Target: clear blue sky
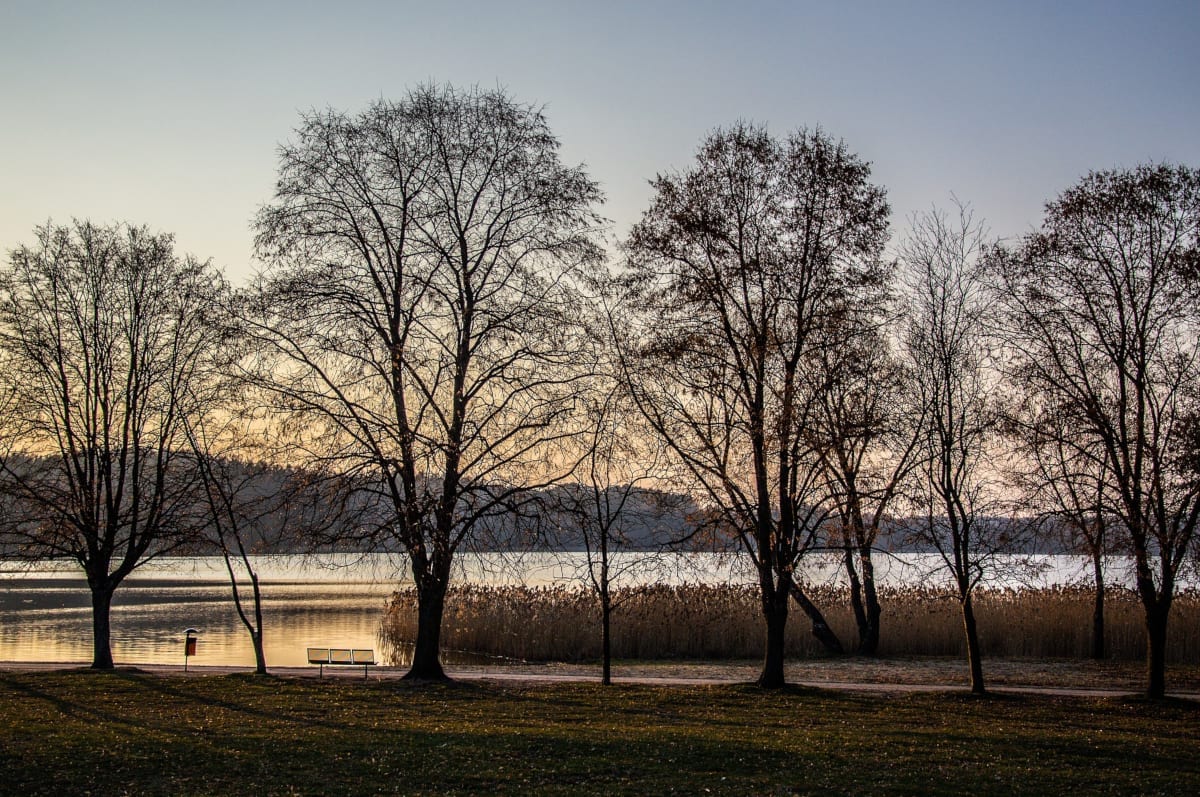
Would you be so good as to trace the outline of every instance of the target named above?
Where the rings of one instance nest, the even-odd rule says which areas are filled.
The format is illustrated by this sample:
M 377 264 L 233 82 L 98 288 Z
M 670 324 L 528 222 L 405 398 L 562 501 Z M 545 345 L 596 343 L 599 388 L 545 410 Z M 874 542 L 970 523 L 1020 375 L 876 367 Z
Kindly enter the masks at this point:
M 971 203 L 997 236 L 1016 237 L 1038 223 L 1043 203 L 1088 171 L 1160 160 L 1200 165 L 1200 2 L 720 2 L 370 2 L 208 3 L 2 1 L 0 21 L 0 251 L 31 240 L 33 227 L 50 219 L 128 220 L 175 233 L 181 249 L 212 258 L 237 280 L 252 272 L 250 219 L 272 190 L 278 143 L 288 137 L 303 108 L 359 109 L 374 98 L 399 96 L 407 86 L 426 81 L 505 86 L 519 100 L 542 104 L 570 162 L 584 162 L 606 190 L 614 234 L 623 235 L 649 199 L 647 180 L 659 171 L 686 166 L 705 131 L 741 119 L 765 122 L 780 136 L 795 127 L 821 125 L 874 165 L 876 179 L 890 189 L 894 236 L 903 235 L 908 214 L 956 196 Z

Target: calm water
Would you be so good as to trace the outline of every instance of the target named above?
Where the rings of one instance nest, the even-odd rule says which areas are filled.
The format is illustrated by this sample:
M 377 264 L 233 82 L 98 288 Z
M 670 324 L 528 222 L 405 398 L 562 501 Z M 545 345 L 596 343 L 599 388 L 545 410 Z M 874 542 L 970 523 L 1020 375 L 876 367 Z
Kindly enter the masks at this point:
M 255 564 L 263 584 L 266 658 L 269 666 L 306 665 L 305 647 L 381 648 L 378 636 L 386 599 L 396 587 L 409 583 L 402 556 L 358 555 L 320 558 L 284 557 L 262 558 Z M 195 664 L 254 666 L 253 650 L 234 607 L 222 560 L 218 557 L 200 557 L 154 562 L 127 579 L 116 592 L 112 614 L 113 656 L 119 664 L 183 663 L 183 630 L 192 626 L 200 631 Z M 91 659 L 91 598 L 81 573 L 65 567 L 30 569 L 0 562 L 0 661 L 48 661 L 87 664 Z M 572 580 L 583 557 L 530 554 L 518 559 L 493 555 L 462 556 L 458 580 L 476 583 L 541 585 Z M 680 554 L 664 558 L 630 554 L 625 556 L 626 582 L 662 582 L 747 583 L 753 579 L 738 558 Z M 1034 571 L 1009 572 L 1007 582 L 1040 585 L 1075 583 L 1084 575 L 1088 563 L 1077 556 L 1043 556 L 1036 559 Z M 921 554 L 882 557 L 878 565 L 881 582 L 894 584 L 938 582 L 933 560 Z M 814 582 L 834 578 L 837 565 L 814 565 L 807 574 Z M 1126 566 L 1119 561 L 1109 568 L 1112 583 L 1127 581 Z

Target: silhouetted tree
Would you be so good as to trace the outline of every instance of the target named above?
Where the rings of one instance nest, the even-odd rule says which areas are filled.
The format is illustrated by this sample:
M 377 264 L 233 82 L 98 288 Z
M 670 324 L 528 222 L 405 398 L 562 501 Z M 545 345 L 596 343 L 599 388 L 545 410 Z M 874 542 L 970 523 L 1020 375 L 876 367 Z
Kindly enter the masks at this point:
M 16 248 L 0 274 L 0 345 L 12 378 L 14 427 L 23 457 L 10 457 L 3 468 L 4 486 L 24 513 L 7 531 L 22 557 L 72 559 L 84 570 L 92 597 L 95 668 L 111 668 L 110 610 L 113 594 L 124 578 L 145 562 L 197 542 L 204 522 L 196 514 L 198 476 L 183 424 L 207 398 L 202 389 L 222 352 L 224 328 L 217 322 L 225 282 L 209 264 L 174 254 L 172 237 L 129 226 L 100 227 L 84 221 L 69 227 L 46 226 L 37 230 L 37 245 Z
M 901 258 L 907 281 L 908 318 L 902 341 L 913 375 L 914 399 L 923 416 L 914 483 L 915 509 L 925 516 L 915 518 L 911 534 L 936 550 L 953 582 L 962 613 L 973 693 L 985 691 L 977 624 L 973 608 L 973 591 L 987 573 L 989 562 L 1004 548 L 1006 529 L 987 516 L 993 505 L 989 487 L 992 441 L 997 431 L 985 330 L 990 310 L 979 271 L 984 232 L 962 205 L 957 219 L 938 211 L 914 218 L 910 235 L 902 245 Z
M 341 469 L 354 484 L 370 486 L 390 512 L 381 529 L 407 551 L 418 596 L 418 629 L 410 678 L 444 678 L 438 652 L 444 600 L 454 554 L 481 522 L 527 490 L 553 482 L 571 467 L 552 447 L 573 432 L 573 383 L 588 371 L 577 338 L 581 312 L 573 275 L 598 261 L 593 208 L 601 193 L 581 168 L 560 163 L 557 143 L 539 109 L 518 103 L 503 92 L 424 86 L 397 102 L 379 101 L 355 116 L 333 111 L 305 115 L 294 142 L 282 146 L 275 198 L 258 216 L 256 250 L 270 265 L 261 286 L 254 327 L 264 351 L 256 382 L 274 392 L 276 407 L 303 427 L 305 460 Z
M 549 510 L 561 523 L 559 543 L 573 549 L 581 545 L 584 558 L 581 577 L 598 600 L 601 616 L 602 684 L 611 685 L 611 629 L 613 612 L 621 604 L 615 589 L 622 580 L 651 573 L 662 564 L 657 554 L 686 535 L 686 530 L 658 528 L 661 518 L 677 519 L 685 507 L 685 496 L 652 489 L 665 475 L 662 445 L 645 427 L 628 397 L 610 378 L 600 377 L 598 389 L 583 400 L 587 427 L 578 439 L 583 452 L 572 481 L 556 488 L 548 494 Z
M 719 511 L 756 568 L 767 635 L 760 686 L 784 685 L 784 637 L 790 596 L 794 596 L 811 615 L 815 632 L 837 643 L 823 618 L 800 589 L 794 576 L 798 560 L 811 549 L 828 512 L 820 500 L 820 472 L 808 447 L 812 392 L 804 388 L 804 364 L 828 338 L 821 333 L 856 304 L 872 302 L 886 281 L 880 254 L 887 237 L 889 209 L 882 189 L 869 183 L 869 166 L 824 132 L 802 130 L 779 142 L 758 126 L 740 124 L 707 136 L 690 171 L 656 177 L 654 199 L 627 241 L 629 280 L 640 321 L 626 332 L 632 351 L 625 363 L 634 398 L 651 425 L 689 473 L 705 502 Z
M 872 656 L 877 654 L 883 610 L 879 602 L 873 554 L 882 529 L 896 501 L 904 496 L 901 487 L 919 460 L 919 444 L 925 408 L 907 400 L 913 375 L 890 348 L 887 333 L 878 320 L 864 319 L 865 329 L 843 328 L 832 330 L 837 342 L 821 349 L 811 377 L 815 393 L 813 421 L 807 432 L 814 452 L 820 463 L 837 518 L 831 544 L 840 546 L 858 633 L 858 654 Z
M 220 552 L 228 575 L 234 607 L 251 640 L 257 674 L 268 674 L 264 642 L 263 596 L 257 558 L 279 550 L 291 552 L 310 547 L 351 518 L 337 503 L 323 500 L 331 490 L 316 473 L 271 464 L 280 454 L 279 442 L 270 440 L 261 421 L 248 414 L 251 407 L 238 385 L 225 380 L 218 400 L 207 402 L 202 411 L 187 421 L 186 433 L 196 461 L 201 491 L 198 510 L 207 522 L 206 542 Z M 312 530 L 321 527 L 320 536 Z
M 1092 173 L 1047 205 L 1042 229 L 992 257 L 992 270 L 1004 308 L 1011 362 L 1010 373 L 1034 403 L 1065 414 L 1071 457 L 1083 459 L 1088 481 L 1103 477 L 1106 488 L 1099 491 L 1106 510 L 1118 519 L 1135 564 L 1136 588 L 1144 609 L 1147 639 L 1148 696 L 1164 696 L 1167 624 L 1177 578 L 1200 519 L 1200 471 L 1197 467 L 1195 430 L 1200 404 L 1200 170 L 1160 165 Z
M 1114 500 L 1108 494 L 1112 489 L 1102 453 L 1098 450 L 1087 451 L 1089 437 L 1081 435 L 1073 419 L 1074 413 L 1050 406 L 1044 406 L 1019 390 L 1014 393 L 1005 423 L 1009 438 L 1017 443 L 1018 456 L 1014 476 L 1030 511 L 1038 516 L 1041 534 L 1087 556 L 1091 563 L 1093 586 L 1091 657 L 1098 660 L 1105 658 L 1105 561 L 1115 539 L 1118 522 L 1110 510 Z

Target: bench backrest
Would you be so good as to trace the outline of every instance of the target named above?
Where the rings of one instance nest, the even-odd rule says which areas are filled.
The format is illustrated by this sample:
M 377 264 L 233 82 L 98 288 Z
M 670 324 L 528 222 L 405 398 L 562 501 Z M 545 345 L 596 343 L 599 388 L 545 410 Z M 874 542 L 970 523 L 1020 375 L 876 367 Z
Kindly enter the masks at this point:
M 362 665 L 375 664 L 374 651 L 370 649 L 348 649 L 314 648 L 309 647 L 307 651 L 308 663 L 313 664 L 353 664 Z

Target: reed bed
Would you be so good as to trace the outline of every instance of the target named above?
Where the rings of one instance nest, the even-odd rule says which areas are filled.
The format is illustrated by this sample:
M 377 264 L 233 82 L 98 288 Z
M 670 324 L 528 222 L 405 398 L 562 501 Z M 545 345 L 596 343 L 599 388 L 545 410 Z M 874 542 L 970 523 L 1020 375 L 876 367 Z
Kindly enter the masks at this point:
M 601 656 L 600 612 L 596 597 L 584 587 L 563 585 L 534 587 L 465 585 L 448 592 L 442 635 L 443 648 L 484 656 L 531 661 L 590 661 Z M 741 659 L 761 656 L 764 630 L 755 586 L 644 585 L 617 591 L 612 621 L 613 656 L 622 659 Z M 1041 589 L 989 589 L 976 592 L 975 607 L 985 656 L 1012 658 L 1087 658 L 1090 652 L 1092 590 L 1078 586 Z M 880 654 L 886 656 L 965 656 L 960 606 L 952 593 L 930 588 L 887 588 L 880 595 L 883 611 Z M 1132 590 L 1112 589 L 1106 593 L 1106 639 L 1111 659 L 1144 659 L 1145 647 L 1141 605 Z M 1200 593 L 1191 590 L 1176 597 L 1170 621 L 1168 658 L 1174 663 L 1200 663 Z M 416 593 L 409 588 L 392 594 L 379 635 L 384 654 L 399 662 L 416 634 Z M 831 586 L 810 592 L 847 648 L 852 650 L 857 634 L 846 592 Z M 826 653 L 809 632 L 810 622 L 795 606 L 788 623 L 787 652 L 791 658 L 814 658 Z

